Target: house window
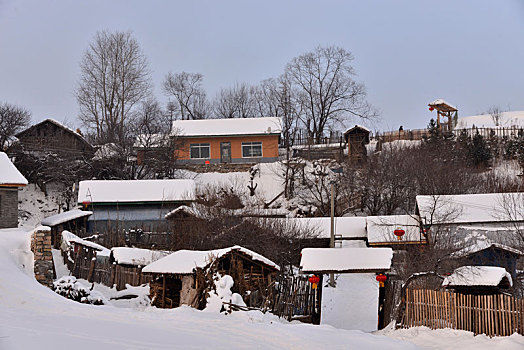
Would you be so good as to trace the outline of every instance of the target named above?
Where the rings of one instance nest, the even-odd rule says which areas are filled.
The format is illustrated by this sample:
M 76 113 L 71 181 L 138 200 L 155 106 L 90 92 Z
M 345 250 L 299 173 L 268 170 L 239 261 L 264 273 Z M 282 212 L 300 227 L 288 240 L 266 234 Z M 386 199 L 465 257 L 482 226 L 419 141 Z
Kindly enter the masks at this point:
M 242 156 L 243 158 L 262 157 L 262 142 L 246 142 L 242 143 Z
M 210 157 L 210 144 L 208 143 L 202 143 L 198 144 L 190 144 L 190 158 L 193 159 L 209 159 Z

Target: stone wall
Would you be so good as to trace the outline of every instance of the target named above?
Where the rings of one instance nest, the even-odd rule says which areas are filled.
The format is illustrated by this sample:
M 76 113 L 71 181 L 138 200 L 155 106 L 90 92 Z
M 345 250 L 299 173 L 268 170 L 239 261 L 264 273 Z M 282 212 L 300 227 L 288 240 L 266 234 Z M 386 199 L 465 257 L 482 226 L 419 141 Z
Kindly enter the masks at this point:
M 33 233 L 31 239 L 31 249 L 34 255 L 34 271 L 36 280 L 42 284 L 51 288 L 53 287 L 53 282 L 55 275 L 52 252 L 51 237 L 51 230 L 49 227 L 39 226 Z
M 14 228 L 18 227 L 18 188 L 14 187 L 0 187 L 0 228 Z

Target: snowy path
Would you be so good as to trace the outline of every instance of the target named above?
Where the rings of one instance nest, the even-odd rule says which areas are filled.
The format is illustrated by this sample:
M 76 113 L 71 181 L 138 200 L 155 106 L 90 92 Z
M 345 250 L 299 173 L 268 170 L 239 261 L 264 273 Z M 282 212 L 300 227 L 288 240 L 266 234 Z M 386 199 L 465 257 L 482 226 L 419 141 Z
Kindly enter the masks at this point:
M 78 349 L 144 349 L 207 348 L 220 349 L 224 348 L 297 349 L 345 348 L 374 349 L 380 348 L 397 349 L 416 349 L 414 345 L 382 336 L 371 335 L 358 331 L 339 330 L 332 327 L 284 323 L 271 316 L 258 313 L 235 313 L 229 316 L 198 311 L 187 307 L 171 310 L 162 310 L 149 307 L 142 309 L 124 309 L 111 306 L 98 306 L 84 305 L 65 299 L 35 282 L 31 272 L 32 255 L 29 251 L 29 233 L 19 230 L 0 230 L 0 349 L 29 349 L 35 347 L 45 349 L 73 348 Z

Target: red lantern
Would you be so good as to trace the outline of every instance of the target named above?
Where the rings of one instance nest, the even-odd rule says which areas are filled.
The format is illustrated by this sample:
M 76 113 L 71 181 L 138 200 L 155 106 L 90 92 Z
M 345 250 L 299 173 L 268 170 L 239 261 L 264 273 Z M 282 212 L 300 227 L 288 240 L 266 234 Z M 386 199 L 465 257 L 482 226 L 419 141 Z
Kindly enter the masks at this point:
M 387 279 L 387 276 L 383 274 L 380 274 L 376 276 L 376 280 L 379 282 L 379 286 L 382 287 L 384 287 L 384 283 Z
M 405 232 L 403 229 L 399 228 L 398 228 L 394 230 L 394 235 L 398 237 L 397 238 L 399 241 L 402 240 L 402 236 L 406 233 Z
M 85 208 L 87 208 L 89 206 L 90 202 L 86 200 L 87 201 L 83 201 L 82 203 Z
M 320 278 L 318 276 L 314 275 L 310 277 L 309 277 L 308 281 L 312 284 L 318 284 L 320 282 Z
M 205 164 L 210 164 L 210 162 L 211 161 L 207 160 L 206 159 Z
M 435 110 L 434 109 L 434 107 L 430 106 L 429 109 L 431 111 Z

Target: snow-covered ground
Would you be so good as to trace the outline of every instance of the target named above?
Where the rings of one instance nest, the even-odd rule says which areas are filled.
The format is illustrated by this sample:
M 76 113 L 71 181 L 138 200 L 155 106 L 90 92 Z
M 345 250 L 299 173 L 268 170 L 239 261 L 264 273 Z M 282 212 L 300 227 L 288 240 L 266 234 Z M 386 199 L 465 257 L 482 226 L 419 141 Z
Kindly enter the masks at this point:
M 481 349 L 520 349 L 524 347 L 524 337 L 515 335 L 510 337 L 489 339 L 483 336 L 474 337 L 471 333 L 450 330 L 432 331 L 422 328 L 403 330 L 388 330 L 371 334 L 356 330 L 341 330 L 328 325 L 317 326 L 295 322 L 288 323 L 271 315 L 258 312 L 235 312 L 230 315 L 200 311 L 186 307 L 169 310 L 145 306 L 128 308 L 111 305 L 97 306 L 77 303 L 62 297 L 35 281 L 32 270 L 32 254 L 29 249 L 30 232 L 20 229 L 3 229 L 0 233 L 0 349 L 97 349 L 226 349 L 348 349 L 415 349 L 419 348 L 436 349 L 459 347 Z M 63 266 L 58 269 L 60 274 L 64 273 Z
M 59 349 L 63 348 L 86 349 L 204 349 L 246 348 L 275 349 L 294 348 L 298 349 L 345 348 L 351 346 L 361 349 L 387 348 L 392 349 L 417 349 L 414 345 L 382 336 L 371 335 L 360 331 L 341 330 L 328 326 L 318 326 L 296 323 L 288 323 L 268 314 L 257 312 L 238 312 L 228 315 L 200 311 L 186 307 L 169 310 L 150 307 L 136 308 L 119 308 L 111 305 L 99 306 L 80 304 L 62 297 L 36 282 L 32 273 L 32 254 L 29 249 L 29 233 L 22 230 L 0 230 L 0 316 L 0 349 Z

